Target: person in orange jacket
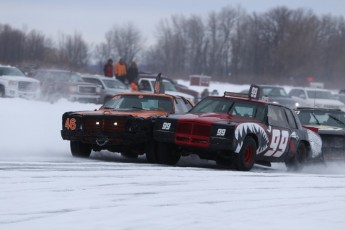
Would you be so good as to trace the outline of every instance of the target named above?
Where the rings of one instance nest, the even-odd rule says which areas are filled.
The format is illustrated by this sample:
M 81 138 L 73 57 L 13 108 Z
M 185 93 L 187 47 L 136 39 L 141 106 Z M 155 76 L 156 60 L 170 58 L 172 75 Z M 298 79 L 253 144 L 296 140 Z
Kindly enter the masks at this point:
M 127 68 L 125 63 L 121 57 L 118 62 L 114 65 L 114 71 L 116 78 L 126 84 L 128 84 L 129 83 L 127 77 Z

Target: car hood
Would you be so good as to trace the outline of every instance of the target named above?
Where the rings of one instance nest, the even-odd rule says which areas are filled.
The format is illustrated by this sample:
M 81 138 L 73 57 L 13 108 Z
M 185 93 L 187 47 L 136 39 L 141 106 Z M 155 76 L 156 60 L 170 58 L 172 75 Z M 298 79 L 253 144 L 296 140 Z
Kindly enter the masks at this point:
M 139 111 L 134 110 L 122 111 L 117 111 L 110 109 L 100 109 L 102 110 L 90 111 L 85 111 L 71 112 L 70 115 L 74 115 L 91 116 L 103 116 L 101 115 L 107 116 L 111 115 L 116 116 L 129 116 L 147 118 L 155 116 L 165 115 L 169 114 L 168 113 L 164 111 L 150 110 L 137 110 Z
M 310 127 L 318 129 L 318 133 L 321 135 L 322 134 L 332 134 L 341 135 L 345 135 L 345 129 L 343 128 L 333 126 L 321 125 L 304 125 L 304 127 L 308 128 Z
M 9 76 L 5 75 L 0 77 L 3 79 L 17 81 L 33 82 L 38 83 L 40 82 L 36 79 L 30 78 L 31 77 L 21 76 Z
M 189 113 L 180 117 L 180 121 L 188 122 L 188 121 L 192 122 L 208 124 L 221 123 L 226 123 L 230 124 L 231 123 L 250 122 L 254 121 L 253 119 L 240 117 L 234 116 L 229 114 L 219 113 L 213 113 L 197 114 Z

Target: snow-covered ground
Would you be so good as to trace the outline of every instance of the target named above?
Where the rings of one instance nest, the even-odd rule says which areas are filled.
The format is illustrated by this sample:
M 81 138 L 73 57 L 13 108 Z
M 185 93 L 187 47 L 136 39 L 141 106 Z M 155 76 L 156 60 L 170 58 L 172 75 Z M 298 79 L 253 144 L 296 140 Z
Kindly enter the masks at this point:
M 0 229 L 117 229 L 251 229 L 280 229 L 345 230 L 345 163 L 339 162 L 329 163 L 325 166 L 311 166 L 298 173 L 288 172 L 283 164 L 274 164 L 272 168 L 256 166 L 251 172 L 238 172 L 219 168 L 211 161 L 203 161 L 195 157 L 184 158 L 174 167 L 148 164 L 144 157 L 134 160 L 126 160 L 118 154 L 105 151 L 91 154 L 91 159 L 78 159 L 71 156 L 68 142 L 62 140 L 60 134 L 62 113 L 68 111 L 97 109 L 100 105 L 75 103 L 60 101 L 55 104 L 19 99 L 0 99 Z M 221 95 L 225 90 L 240 91 L 249 86 L 211 83 L 210 90 L 217 89 Z

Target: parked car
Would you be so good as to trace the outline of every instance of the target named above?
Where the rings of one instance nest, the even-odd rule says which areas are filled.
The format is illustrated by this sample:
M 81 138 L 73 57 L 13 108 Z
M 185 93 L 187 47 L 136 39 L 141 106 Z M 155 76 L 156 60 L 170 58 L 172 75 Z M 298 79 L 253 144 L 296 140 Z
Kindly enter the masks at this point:
M 135 158 L 147 152 L 147 149 L 152 148 L 152 126 L 157 116 L 161 115 L 186 113 L 192 106 L 184 97 L 161 94 L 132 93 L 114 95 L 112 99 L 108 100 L 100 109 L 93 111 L 67 112 L 62 115 L 62 128 L 61 135 L 64 140 L 69 140 L 72 155 L 78 157 L 89 157 L 92 150 L 97 151 L 106 150 L 114 152 L 119 152 L 126 157 Z M 145 156 L 149 162 L 154 162 L 150 154 Z
M 303 106 L 313 107 L 326 108 L 345 109 L 345 105 L 334 97 L 331 91 L 326 89 L 312 88 L 294 87 L 289 91 L 289 95 L 294 99 L 304 104 Z
M 38 80 L 25 76 L 18 68 L 11 66 L 4 65 L 0 65 L 0 97 L 19 97 L 29 99 L 38 99 L 40 94 L 40 83 Z
M 196 103 L 199 99 L 200 98 L 199 93 L 186 87 L 179 85 L 171 79 L 170 79 L 166 77 L 162 76 L 164 88 L 165 88 L 165 92 L 168 94 L 181 96 L 185 98 L 194 103 Z M 145 73 L 141 73 L 135 81 L 139 87 L 140 91 L 153 93 L 154 91 L 154 83 L 156 79 L 156 74 Z
M 115 95 L 121 93 L 126 93 L 130 92 L 129 88 L 125 84 L 118 80 L 114 78 L 106 77 L 99 75 L 81 74 L 82 79 L 86 82 L 92 83 L 101 86 L 100 103 L 103 103 L 102 104 L 109 100 Z
M 298 100 L 292 98 L 286 91 L 284 87 L 280 86 L 270 85 L 258 85 L 259 87 L 259 97 L 266 97 L 269 101 L 273 103 L 277 103 L 291 108 L 293 109 L 298 107 L 304 105 L 304 101 L 296 101 Z M 246 91 L 241 91 L 246 93 L 250 90 L 244 90 Z
M 78 73 L 70 71 L 64 70 L 40 69 L 35 72 L 33 77 L 41 82 L 41 86 L 42 96 L 43 100 L 54 102 L 62 98 L 72 101 L 84 102 L 95 103 L 99 103 L 100 99 L 101 87 L 95 84 L 89 83 L 84 81 Z
M 302 107 L 295 110 L 301 122 L 305 127 L 314 128 L 317 130 L 322 140 L 322 151 L 326 160 L 336 160 L 340 159 L 345 160 L 345 112 L 339 109 L 312 108 L 308 107 Z
M 255 163 L 269 166 L 273 162 L 284 162 L 289 169 L 299 169 L 304 163 L 321 159 L 321 139 L 318 134 L 302 126 L 295 112 L 290 108 L 277 104 L 255 99 L 258 98 L 258 87 L 252 86 L 248 96 L 240 93 L 224 93 L 224 96 L 209 96 L 202 100 L 189 112 L 183 115 L 171 115 L 158 117 L 154 126 L 153 137 L 156 148 L 151 154 L 156 157 L 157 163 L 172 165 L 176 164 L 181 157 L 196 153 L 201 159 L 215 160 L 218 164 L 244 171 L 250 170 Z

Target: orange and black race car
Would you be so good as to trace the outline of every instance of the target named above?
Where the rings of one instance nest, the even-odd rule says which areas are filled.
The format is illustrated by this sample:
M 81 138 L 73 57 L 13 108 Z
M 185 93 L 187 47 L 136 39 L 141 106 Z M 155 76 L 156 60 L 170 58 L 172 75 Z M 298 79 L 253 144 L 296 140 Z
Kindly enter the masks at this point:
M 155 118 L 161 115 L 176 114 L 182 114 L 187 112 L 192 108 L 192 104 L 183 97 L 163 94 L 129 93 L 116 95 L 104 104 L 100 109 L 93 111 L 65 112 L 62 117 L 62 126 L 61 135 L 64 140 L 70 140 L 70 147 L 72 155 L 78 157 L 89 157 L 92 150 L 95 151 L 107 150 L 113 152 L 119 152 L 126 157 L 135 158 L 142 154 L 146 153 L 151 141 L 153 124 Z M 153 162 L 148 153 L 146 157 L 149 162 Z

